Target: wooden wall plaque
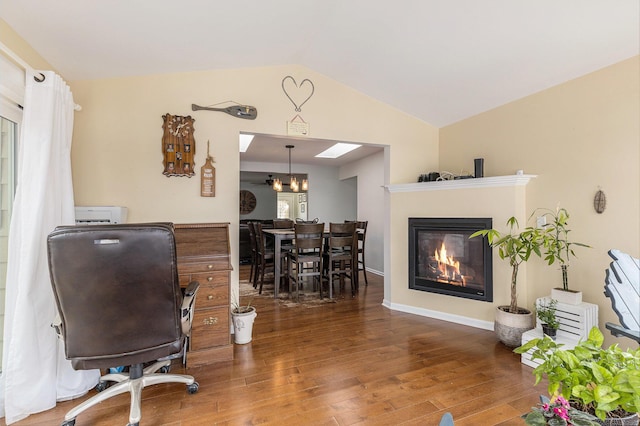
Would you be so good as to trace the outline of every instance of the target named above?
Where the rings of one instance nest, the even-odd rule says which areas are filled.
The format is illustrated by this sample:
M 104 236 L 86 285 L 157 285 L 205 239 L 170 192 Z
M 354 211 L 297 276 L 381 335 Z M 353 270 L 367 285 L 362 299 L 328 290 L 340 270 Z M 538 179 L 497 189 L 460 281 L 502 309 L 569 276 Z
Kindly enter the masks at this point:
M 164 169 L 162 173 L 168 177 L 173 176 L 185 176 L 190 177 L 195 175 L 194 163 L 195 149 L 194 128 L 193 124 L 195 120 L 190 116 L 182 116 L 172 115 L 168 113 L 162 116 L 163 120 L 163 131 L 162 146 Z

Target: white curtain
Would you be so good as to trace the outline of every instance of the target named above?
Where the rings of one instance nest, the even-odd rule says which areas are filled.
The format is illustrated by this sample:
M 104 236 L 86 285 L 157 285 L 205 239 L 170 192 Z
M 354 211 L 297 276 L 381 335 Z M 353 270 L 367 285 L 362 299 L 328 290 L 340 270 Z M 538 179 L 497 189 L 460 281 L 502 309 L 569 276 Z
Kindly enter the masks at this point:
M 37 83 L 29 74 L 27 79 L 21 137 L 18 150 L 17 185 L 9 236 L 5 310 L 4 343 L 2 363 L 3 369 L 0 379 L 0 406 L 5 416 L 6 423 L 10 424 L 26 417 L 30 414 L 46 410 L 55 406 L 57 400 L 68 399 L 84 394 L 99 381 L 99 371 L 75 371 L 65 358 L 63 348 L 50 325 L 55 317 L 56 309 L 48 271 L 46 237 L 58 225 L 73 224 L 75 219 L 70 155 L 74 108 L 72 93 L 61 77 L 52 72 L 43 72 L 46 80 Z

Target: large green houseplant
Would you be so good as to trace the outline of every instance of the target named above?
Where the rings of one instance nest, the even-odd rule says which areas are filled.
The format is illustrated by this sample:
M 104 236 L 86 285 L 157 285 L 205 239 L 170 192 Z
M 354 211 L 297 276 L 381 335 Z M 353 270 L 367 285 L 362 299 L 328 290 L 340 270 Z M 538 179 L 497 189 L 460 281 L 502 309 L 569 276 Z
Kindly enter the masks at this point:
M 519 266 L 524 262 L 528 261 L 532 254 L 541 257 L 545 242 L 544 233 L 541 229 L 530 227 L 520 230 L 518 222 L 514 216 L 507 220 L 508 232 L 502 233 L 494 229 L 488 229 L 480 230 L 472 234 L 470 238 L 485 236 L 490 246 L 498 248 L 498 254 L 501 259 L 508 260 L 511 270 L 510 295 L 510 306 L 498 306 L 496 313 L 495 329 L 501 341 L 508 346 L 514 347 L 520 345 L 520 339 L 523 332 L 533 327 L 533 317 L 530 310 L 518 306 L 517 295 L 517 281 Z M 512 315 L 523 316 L 518 319 Z M 508 324 L 502 318 L 507 318 Z
M 569 287 L 568 276 L 568 271 L 569 261 L 571 257 L 575 257 L 574 247 L 591 247 L 586 244 L 578 242 L 571 241 L 569 237 L 570 230 L 568 222 L 570 217 L 568 211 L 564 208 L 557 207 L 556 210 L 546 209 L 536 209 L 532 215 L 544 218 L 546 223 L 542 226 L 544 245 L 544 258 L 549 265 L 559 262 L 562 273 L 562 290 L 566 292 L 573 292 Z
M 515 349 L 514 352 L 521 354 L 532 350 L 532 359 L 538 359 L 543 362 L 534 370 L 536 386 L 544 377 L 548 380 L 548 391 L 550 395 L 561 394 L 575 409 L 596 415 L 599 419 L 616 418 L 616 424 L 628 424 L 619 419 L 631 417 L 629 424 L 638 425 L 637 414 L 640 410 L 640 348 L 623 351 L 615 344 L 603 349 L 604 336 L 596 326 L 589 331 L 588 339 L 580 342 L 572 349 L 562 349 L 563 345 L 555 342 L 546 336 L 534 339 Z

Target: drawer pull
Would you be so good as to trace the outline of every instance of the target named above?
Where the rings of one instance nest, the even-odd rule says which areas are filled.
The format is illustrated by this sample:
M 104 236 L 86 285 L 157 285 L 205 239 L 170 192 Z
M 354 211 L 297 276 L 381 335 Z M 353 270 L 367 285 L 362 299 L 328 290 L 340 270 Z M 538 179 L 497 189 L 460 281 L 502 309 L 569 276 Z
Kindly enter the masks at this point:
M 216 317 L 207 317 L 209 318 L 204 318 L 203 323 L 205 325 L 213 325 L 217 324 L 218 320 L 218 318 Z
M 209 282 L 213 281 L 213 277 L 209 276 L 208 278 L 207 276 L 207 281 L 209 281 Z
M 214 296 L 210 294 L 210 295 L 207 296 L 208 301 L 209 300 L 213 300 Z
M 207 267 L 209 268 L 207 269 L 211 269 L 209 270 L 213 269 L 213 265 L 211 264 L 210 263 Z

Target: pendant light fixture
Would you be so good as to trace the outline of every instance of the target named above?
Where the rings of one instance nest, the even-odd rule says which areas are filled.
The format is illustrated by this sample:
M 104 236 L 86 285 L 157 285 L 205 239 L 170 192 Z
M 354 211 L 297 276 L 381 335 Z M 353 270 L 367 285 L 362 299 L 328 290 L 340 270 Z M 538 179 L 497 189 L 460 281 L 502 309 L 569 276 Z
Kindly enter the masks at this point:
M 308 180 L 304 178 L 300 184 L 295 176 L 291 173 L 291 150 L 296 147 L 293 145 L 285 145 L 289 152 L 288 157 L 288 161 L 289 171 L 288 175 L 290 180 L 289 185 L 292 192 L 300 192 L 300 185 L 303 191 L 308 191 Z M 275 191 L 280 192 L 283 190 L 283 184 L 280 178 L 274 179 L 272 187 Z

